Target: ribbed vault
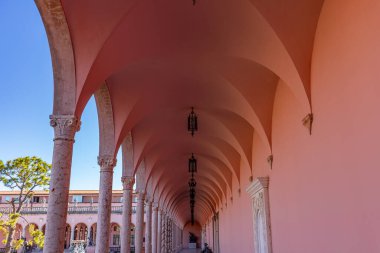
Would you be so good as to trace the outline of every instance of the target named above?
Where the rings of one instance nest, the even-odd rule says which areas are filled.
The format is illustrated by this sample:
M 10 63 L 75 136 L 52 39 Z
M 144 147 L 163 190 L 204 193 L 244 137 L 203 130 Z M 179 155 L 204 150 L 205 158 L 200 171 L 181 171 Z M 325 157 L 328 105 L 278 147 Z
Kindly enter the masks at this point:
M 198 159 L 196 217 L 197 221 L 202 225 L 217 209 L 226 206 L 234 185 L 240 185 L 241 169 L 252 170 L 253 135 L 258 134 L 269 155 L 271 154 L 272 114 L 276 90 L 280 80 L 288 86 L 305 114 L 310 113 L 310 66 L 315 31 L 323 1 L 319 0 L 306 1 L 298 0 L 270 1 L 250 0 L 200 0 L 195 7 L 190 0 L 115 0 L 111 1 L 93 0 L 74 1 L 70 0 L 37 0 L 49 35 L 55 69 L 65 63 L 68 74 L 59 72 L 58 78 L 65 80 L 55 91 L 55 111 L 73 111 L 79 118 L 91 95 L 96 93 L 101 127 L 100 140 L 108 154 L 115 154 L 122 144 L 130 150 L 129 155 L 128 174 L 136 173 L 142 162 L 145 166 L 145 188 L 159 204 L 167 208 L 181 225 L 185 225 L 190 220 L 188 186 L 187 160 L 193 152 Z M 199 117 L 199 130 L 193 138 L 186 130 L 186 120 L 192 105 Z M 52 4 L 65 13 L 59 22 L 50 22 L 47 13 Z M 58 33 L 66 39 L 65 43 L 57 43 Z M 74 79 L 75 73 L 75 88 L 70 81 Z M 62 97 L 70 102 L 64 104 Z M 66 51 L 58 51 L 61 46 Z

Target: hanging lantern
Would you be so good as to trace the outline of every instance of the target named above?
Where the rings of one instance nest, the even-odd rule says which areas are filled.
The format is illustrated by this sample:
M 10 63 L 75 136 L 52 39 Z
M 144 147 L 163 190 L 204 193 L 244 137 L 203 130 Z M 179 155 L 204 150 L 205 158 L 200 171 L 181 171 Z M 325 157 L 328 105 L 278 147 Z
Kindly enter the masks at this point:
M 197 172 L 197 161 L 194 156 L 194 155 L 193 153 L 190 159 L 189 157 L 189 162 L 188 166 L 189 170 L 189 173 L 193 173 L 192 174 Z
M 193 178 L 192 177 L 189 181 L 188 186 L 189 184 L 190 189 L 195 187 L 196 185 L 196 180 Z
M 195 198 L 195 189 L 194 188 L 190 188 L 190 198 L 193 199 Z
M 198 131 L 197 115 L 195 114 L 194 109 L 192 106 L 191 111 L 191 112 L 188 117 L 188 131 L 192 134 L 190 135 L 194 136 L 194 132 Z

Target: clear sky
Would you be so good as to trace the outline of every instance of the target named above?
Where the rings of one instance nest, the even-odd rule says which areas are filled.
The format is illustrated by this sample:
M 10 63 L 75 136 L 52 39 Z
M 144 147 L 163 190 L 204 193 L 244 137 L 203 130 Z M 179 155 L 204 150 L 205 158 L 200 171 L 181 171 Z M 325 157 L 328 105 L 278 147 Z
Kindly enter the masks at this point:
M 44 27 L 37 8 L 32 0 L 0 0 L 0 85 L 1 89 L 0 96 L 0 159 L 4 161 L 23 156 L 38 156 L 50 163 L 52 159 L 53 143 L 53 129 L 49 124 L 49 116 L 52 112 L 53 92 L 53 79 L 49 47 Z M 82 116 L 82 126 L 75 139 L 70 189 L 99 189 L 99 168 L 97 164 L 98 146 L 99 141 L 97 116 L 95 102 L 93 97 L 89 102 Z M 119 151 L 118 164 L 115 169 L 114 180 L 114 189 L 121 189 L 121 157 Z M 1 185 L 0 189 L 5 189 Z

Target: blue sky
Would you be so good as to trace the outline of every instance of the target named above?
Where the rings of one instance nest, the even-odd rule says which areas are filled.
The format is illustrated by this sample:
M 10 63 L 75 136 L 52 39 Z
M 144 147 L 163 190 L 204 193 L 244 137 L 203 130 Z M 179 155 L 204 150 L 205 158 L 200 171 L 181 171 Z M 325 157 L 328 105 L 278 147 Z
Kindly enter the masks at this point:
M 53 92 L 53 79 L 49 47 L 43 24 L 34 1 L 16 0 L 0 0 L 0 29 L 1 33 L 0 46 L 0 85 L 1 89 L 0 96 L 0 159 L 4 161 L 23 156 L 38 156 L 51 164 L 53 146 L 53 130 L 49 124 L 49 116 L 52 112 Z M 99 189 L 99 168 L 97 164 L 98 146 L 98 123 L 95 103 L 93 97 L 89 102 L 82 116 L 82 123 L 81 130 L 77 133 L 74 151 L 70 189 Z M 114 176 L 114 189 L 121 189 L 121 157 L 119 153 Z M 1 185 L 0 189 L 4 189 Z

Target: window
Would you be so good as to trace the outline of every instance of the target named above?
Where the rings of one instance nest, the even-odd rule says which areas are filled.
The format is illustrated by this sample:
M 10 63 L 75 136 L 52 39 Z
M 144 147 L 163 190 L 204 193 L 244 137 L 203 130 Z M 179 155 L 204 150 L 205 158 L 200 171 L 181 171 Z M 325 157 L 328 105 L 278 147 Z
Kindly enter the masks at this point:
M 11 201 L 11 197 L 9 196 L 5 196 L 4 200 L 5 198 L 5 202 L 7 202 Z
M 32 200 L 33 203 L 39 203 L 40 201 L 40 197 L 38 196 L 34 196 Z
M 81 195 L 75 195 L 72 197 L 72 201 L 76 203 L 82 203 L 83 201 L 83 196 Z
M 113 237 L 113 245 L 115 245 L 119 246 L 120 244 L 120 235 L 118 234 L 114 234 Z

